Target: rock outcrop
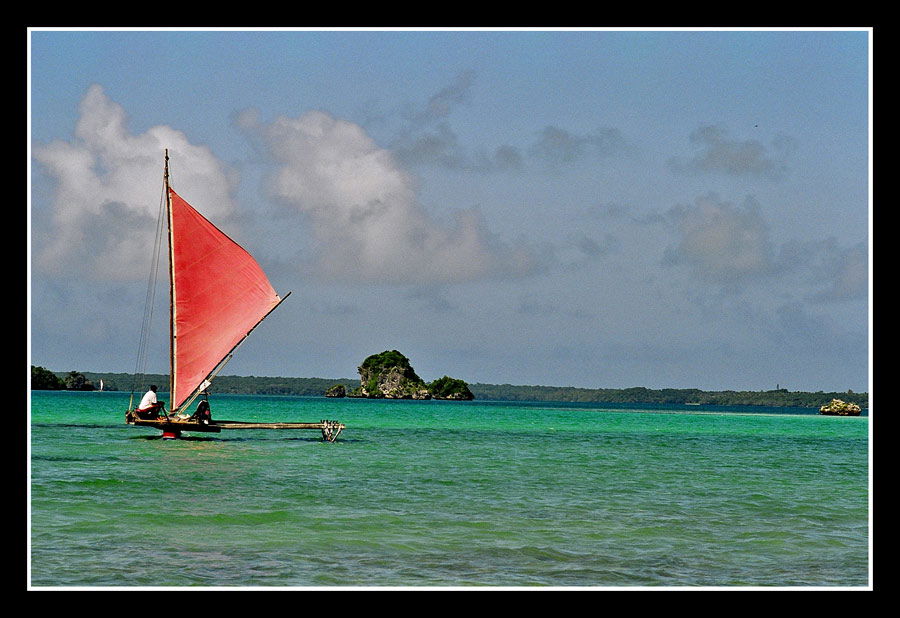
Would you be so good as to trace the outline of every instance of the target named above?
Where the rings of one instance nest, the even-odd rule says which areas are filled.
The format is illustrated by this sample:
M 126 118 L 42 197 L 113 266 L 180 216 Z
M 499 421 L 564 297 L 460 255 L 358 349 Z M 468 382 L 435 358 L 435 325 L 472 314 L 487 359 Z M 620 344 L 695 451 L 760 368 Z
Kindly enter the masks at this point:
M 406 356 L 395 350 L 390 350 L 366 358 L 358 370 L 360 377 L 360 386 L 346 392 L 346 396 L 353 397 L 426 400 L 430 399 L 467 400 L 475 399 L 466 382 L 445 376 L 427 385 L 416 373 Z
M 364 397 L 375 398 L 402 399 L 430 399 L 431 397 L 423 380 L 417 375 L 406 357 L 394 349 L 379 354 L 367 357 L 358 369 L 360 377 L 360 392 Z
M 445 376 L 434 381 L 428 385 L 429 392 L 436 399 L 456 400 L 460 401 L 475 399 L 466 382 Z
M 336 384 L 326 390 L 325 395 L 327 397 L 341 398 L 347 395 L 345 386 L 342 384 Z
M 834 399 L 828 404 L 820 407 L 820 414 L 830 415 L 851 416 L 857 416 L 861 414 L 861 409 L 859 405 L 845 402 L 839 399 Z

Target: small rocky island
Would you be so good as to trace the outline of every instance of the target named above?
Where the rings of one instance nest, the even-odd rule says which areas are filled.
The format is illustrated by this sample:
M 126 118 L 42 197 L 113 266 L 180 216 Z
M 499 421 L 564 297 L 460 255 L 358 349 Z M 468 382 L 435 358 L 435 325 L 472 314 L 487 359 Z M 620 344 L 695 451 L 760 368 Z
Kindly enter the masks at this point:
M 820 414 L 828 415 L 851 416 L 859 416 L 861 412 L 861 407 L 854 403 L 848 403 L 838 399 L 834 399 L 828 404 L 820 407 Z
M 465 381 L 445 376 L 427 384 L 416 374 L 407 357 L 395 350 L 390 350 L 366 358 L 358 369 L 360 377 L 360 386 L 348 391 L 343 384 L 334 385 L 325 392 L 325 397 L 348 397 L 425 400 L 431 399 L 452 400 L 473 400 L 474 396 Z

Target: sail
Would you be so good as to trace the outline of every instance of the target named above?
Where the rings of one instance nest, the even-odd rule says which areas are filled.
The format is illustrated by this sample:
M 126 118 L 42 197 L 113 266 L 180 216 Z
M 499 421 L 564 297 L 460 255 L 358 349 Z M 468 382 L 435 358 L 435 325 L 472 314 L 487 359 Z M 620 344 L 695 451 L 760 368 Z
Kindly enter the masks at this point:
M 216 368 L 265 316 L 273 310 L 281 301 L 263 271 L 251 255 L 207 220 L 169 187 L 172 284 L 172 375 L 171 409 L 176 410 L 199 389 Z

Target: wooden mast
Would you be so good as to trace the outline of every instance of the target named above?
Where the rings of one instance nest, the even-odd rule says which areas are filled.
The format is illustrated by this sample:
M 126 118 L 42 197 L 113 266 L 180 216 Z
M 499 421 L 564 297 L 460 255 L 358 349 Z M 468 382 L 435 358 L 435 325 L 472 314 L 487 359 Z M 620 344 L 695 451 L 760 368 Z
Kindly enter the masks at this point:
M 168 230 L 169 263 L 170 299 L 169 323 L 170 339 L 169 351 L 170 355 L 170 370 L 169 387 L 170 399 L 174 395 L 175 389 L 175 340 L 176 336 L 175 329 L 175 286 L 173 234 L 172 225 L 172 208 L 169 178 L 169 163 L 168 149 L 165 149 L 164 182 Z

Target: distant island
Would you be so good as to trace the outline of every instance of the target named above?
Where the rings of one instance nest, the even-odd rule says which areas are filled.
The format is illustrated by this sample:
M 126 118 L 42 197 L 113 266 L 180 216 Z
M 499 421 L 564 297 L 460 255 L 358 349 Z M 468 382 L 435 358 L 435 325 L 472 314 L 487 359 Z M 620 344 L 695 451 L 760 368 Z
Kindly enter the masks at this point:
M 396 350 L 390 350 L 367 357 L 359 367 L 360 385 L 350 391 L 342 384 L 336 384 L 326 390 L 325 397 L 353 397 L 424 400 L 432 399 L 453 400 L 471 400 L 475 398 L 465 381 L 444 376 L 430 383 L 426 383 L 417 375 L 406 356 Z
M 784 388 L 760 391 L 705 391 L 698 389 L 652 389 L 641 387 L 618 389 L 595 389 L 576 387 L 476 383 L 468 383 L 468 387 L 476 399 L 498 401 L 549 401 L 582 403 L 704 405 L 731 406 L 755 406 L 819 408 L 835 399 L 859 405 L 863 409 L 868 408 L 869 398 L 867 393 L 858 393 L 850 390 L 842 392 L 822 392 L 790 391 Z M 215 393 L 228 394 L 300 396 L 322 396 L 329 388 L 341 383 L 347 384 L 359 382 L 351 378 L 317 378 L 242 376 L 219 375 L 215 381 Z M 102 378 L 105 391 L 130 391 L 134 380 L 133 374 L 67 371 L 55 372 L 32 365 L 31 390 L 96 390 Z M 152 382 L 164 387 L 168 382 L 167 374 L 144 374 L 142 383 L 134 388 L 141 390 Z
M 88 391 L 98 390 L 93 381 L 89 379 L 83 374 L 76 371 L 72 371 L 64 373 L 55 373 L 50 371 L 43 367 L 37 366 L 31 366 L 31 390 L 65 390 Z M 98 384 L 101 378 L 97 378 Z

